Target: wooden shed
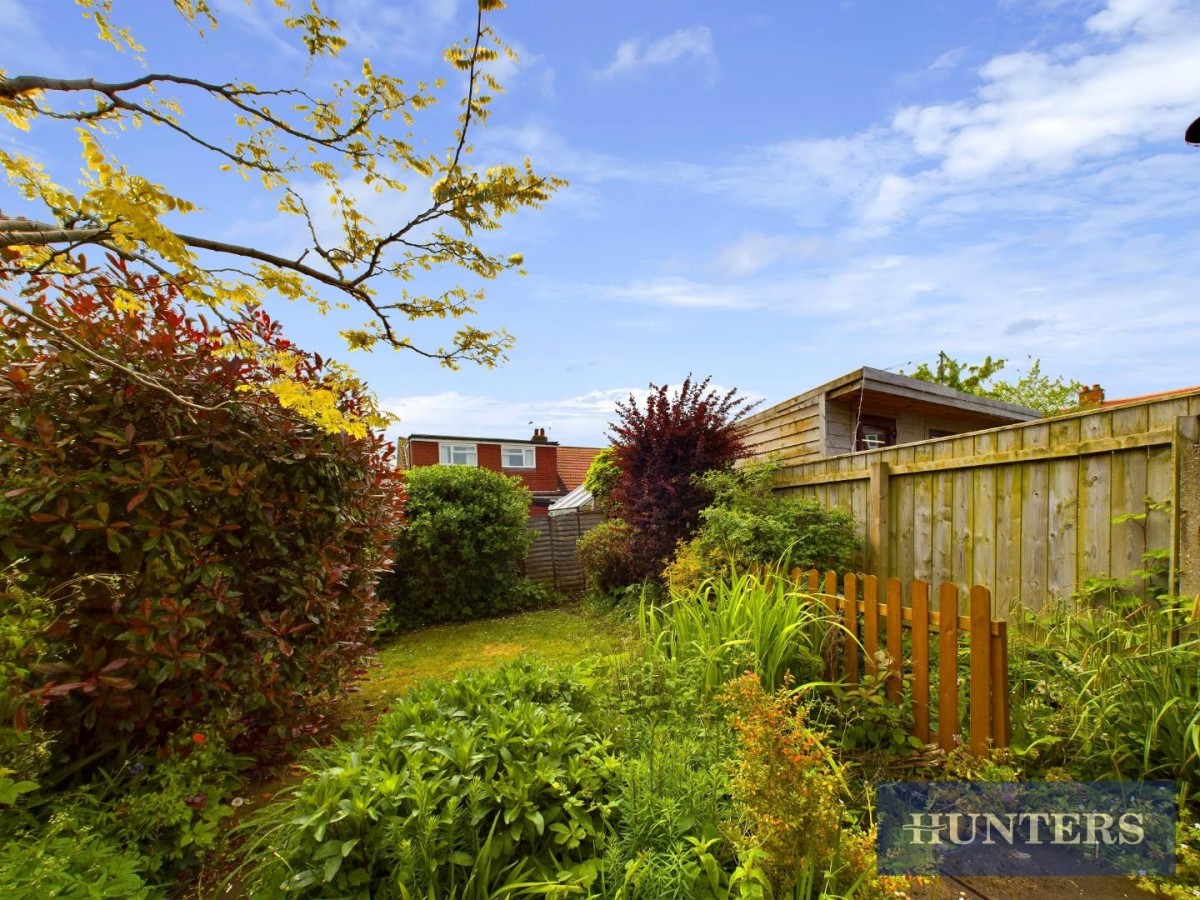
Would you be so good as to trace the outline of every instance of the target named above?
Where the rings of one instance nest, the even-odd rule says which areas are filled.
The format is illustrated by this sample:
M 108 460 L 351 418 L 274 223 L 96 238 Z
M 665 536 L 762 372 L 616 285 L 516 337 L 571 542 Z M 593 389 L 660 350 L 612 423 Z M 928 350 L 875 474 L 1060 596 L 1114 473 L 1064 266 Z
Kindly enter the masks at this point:
M 755 458 L 775 458 L 786 464 L 797 464 L 814 459 L 949 436 L 1038 419 L 1042 415 L 1035 410 L 950 389 L 943 386 L 873 368 L 864 367 L 748 417 L 744 422 L 748 444 Z

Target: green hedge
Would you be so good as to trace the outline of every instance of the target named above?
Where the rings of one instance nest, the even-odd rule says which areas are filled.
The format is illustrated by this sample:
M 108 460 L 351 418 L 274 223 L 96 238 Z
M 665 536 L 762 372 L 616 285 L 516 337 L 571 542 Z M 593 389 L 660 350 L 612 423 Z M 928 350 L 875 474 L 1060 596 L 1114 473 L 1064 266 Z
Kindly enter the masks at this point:
M 377 594 L 389 606 L 388 625 L 393 631 L 441 622 L 467 620 L 528 607 L 544 599 L 542 590 L 521 577 L 519 567 L 534 538 L 527 525 L 530 493 L 520 480 L 481 468 L 441 465 L 417 468 L 407 473 L 405 519 L 394 541 L 395 568 L 381 578 Z

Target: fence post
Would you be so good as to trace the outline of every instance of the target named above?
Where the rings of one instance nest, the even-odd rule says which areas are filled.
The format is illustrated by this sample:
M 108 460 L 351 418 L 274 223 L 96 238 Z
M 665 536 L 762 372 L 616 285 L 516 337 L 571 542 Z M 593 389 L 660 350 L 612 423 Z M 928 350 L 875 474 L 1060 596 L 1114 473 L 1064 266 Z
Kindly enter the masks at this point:
M 970 622 L 970 687 L 969 699 L 970 745 L 972 752 L 978 755 L 986 755 L 992 736 L 992 716 L 991 613 L 991 601 L 989 589 L 980 585 L 971 587 L 969 616 Z
M 1200 419 L 1194 416 L 1183 416 L 1176 419 L 1176 432 L 1173 442 L 1173 495 L 1170 573 L 1170 588 L 1182 597 L 1200 595 L 1200 446 Z
M 889 464 L 885 462 L 876 462 L 869 465 L 869 493 L 867 533 L 867 570 L 875 573 L 878 577 L 886 579 L 890 573 L 890 561 L 888 557 Z
M 939 744 L 944 751 L 954 750 L 954 736 L 959 733 L 958 713 L 958 589 L 954 584 L 941 583 L 939 597 L 939 714 L 938 718 Z
M 916 579 L 911 585 L 913 698 L 914 734 L 923 743 L 929 743 L 930 704 L 930 660 L 929 645 L 930 625 L 928 584 Z

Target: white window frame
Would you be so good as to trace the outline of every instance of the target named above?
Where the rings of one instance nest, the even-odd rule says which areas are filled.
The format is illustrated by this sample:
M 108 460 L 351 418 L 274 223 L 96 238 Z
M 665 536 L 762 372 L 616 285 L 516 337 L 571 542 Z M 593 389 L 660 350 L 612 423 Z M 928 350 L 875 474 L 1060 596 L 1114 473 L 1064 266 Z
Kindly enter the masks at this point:
M 503 469 L 520 470 L 532 470 L 536 469 L 536 448 L 531 446 L 513 445 L 501 445 L 501 465 Z M 523 458 L 529 462 L 520 465 L 510 465 L 506 455 L 511 452 L 518 452 L 522 453 Z
M 443 465 L 457 465 L 473 467 L 478 467 L 478 447 L 477 443 L 439 442 L 439 462 Z M 470 462 L 455 462 L 454 458 L 456 451 L 466 455 L 467 450 L 472 458 Z

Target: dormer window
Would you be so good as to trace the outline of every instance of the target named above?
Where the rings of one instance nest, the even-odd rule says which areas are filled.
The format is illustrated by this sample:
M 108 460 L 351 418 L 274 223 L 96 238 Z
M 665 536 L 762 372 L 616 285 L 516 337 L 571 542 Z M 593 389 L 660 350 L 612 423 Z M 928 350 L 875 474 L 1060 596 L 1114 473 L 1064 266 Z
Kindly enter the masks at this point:
M 504 469 L 536 469 L 535 447 L 511 446 L 501 446 L 501 464 Z
M 440 443 L 440 463 L 444 465 L 453 465 L 478 467 L 477 448 L 475 444 L 464 444 Z

